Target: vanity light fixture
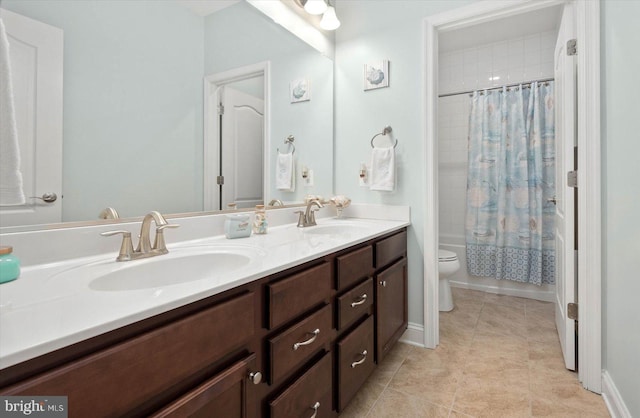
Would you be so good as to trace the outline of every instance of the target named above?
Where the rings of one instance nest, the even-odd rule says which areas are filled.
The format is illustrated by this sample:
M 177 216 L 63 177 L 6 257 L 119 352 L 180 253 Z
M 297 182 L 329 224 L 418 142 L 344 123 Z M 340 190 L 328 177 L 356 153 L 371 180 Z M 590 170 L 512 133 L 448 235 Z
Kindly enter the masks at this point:
M 312 15 L 319 15 L 324 13 L 327 9 L 327 5 L 324 0 L 307 0 L 304 4 L 304 8 L 306 12 Z
M 303 7 L 306 12 L 312 15 L 323 15 L 320 23 L 320 27 L 325 30 L 335 30 L 342 24 L 337 17 L 335 9 L 328 0 L 296 0 L 296 2 L 299 6 Z
M 327 30 L 336 30 L 341 24 L 337 17 L 334 6 L 329 5 L 327 9 L 324 13 L 322 18 L 320 22 L 320 28 Z

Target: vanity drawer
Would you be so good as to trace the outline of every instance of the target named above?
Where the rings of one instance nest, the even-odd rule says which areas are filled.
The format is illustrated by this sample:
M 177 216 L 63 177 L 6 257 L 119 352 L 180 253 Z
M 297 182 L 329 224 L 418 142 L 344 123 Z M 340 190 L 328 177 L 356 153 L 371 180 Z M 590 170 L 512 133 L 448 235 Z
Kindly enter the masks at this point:
M 371 316 L 344 338 L 337 343 L 338 365 L 338 380 L 339 384 L 338 399 L 338 411 L 343 411 L 348 404 L 372 372 L 375 366 L 374 361 L 374 318 Z
M 330 340 L 332 325 L 331 305 L 327 305 L 307 318 L 299 322 L 273 338 L 268 339 L 268 343 L 270 351 L 270 382 L 276 382 L 282 377 L 295 368 L 307 360 Z
M 272 329 L 292 319 L 318 304 L 324 302 L 328 304 L 331 290 L 331 265 L 327 261 L 317 266 L 313 267 L 289 277 L 267 285 L 267 295 L 269 311 L 268 326 Z
M 334 416 L 332 409 L 332 369 L 331 354 L 329 352 L 303 375 L 288 387 L 276 398 L 269 403 L 270 409 L 270 418 L 290 418 L 307 417 L 324 418 Z
M 175 384 L 191 377 L 249 341 L 253 335 L 255 322 L 254 307 L 257 301 L 254 292 L 249 292 L 167 325 L 140 335 L 125 342 L 100 351 L 20 383 L 3 391 L 3 395 L 68 395 L 70 417 L 112 416 L 130 415 L 132 411 L 148 408 L 160 393 L 171 391 Z
M 375 243 L 376 268 L 381 268 L 400 258 L 406 254 L 407 246 L 407 233 L 405 229 L 404 231 Z
M 368 246 L 337 257 L 336 262 L 337 290 L 344 289 L 355 283 L 361 279 L 370 275 L 373 270 L 373 250 L 371 246 Z
M 337 297 L 337 322 L 339 330 L 354 322 L 356 319 L 368 314 L 370 312 L 374 297 L 373 290 L 373 279 L 370 278 L 341 296 Z

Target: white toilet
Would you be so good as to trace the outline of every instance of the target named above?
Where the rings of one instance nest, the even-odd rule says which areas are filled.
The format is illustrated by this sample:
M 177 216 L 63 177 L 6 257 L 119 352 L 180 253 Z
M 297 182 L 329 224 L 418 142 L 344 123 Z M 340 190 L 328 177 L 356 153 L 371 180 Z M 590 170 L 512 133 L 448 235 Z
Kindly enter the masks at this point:
M 448 250 L 438 249 L 438 256 L 439 280 L 439 311 L 450 311 L 454 308 L 450 284 L 448 278 L 449 277 L 460 269 L 460 263 L 456 253 Z

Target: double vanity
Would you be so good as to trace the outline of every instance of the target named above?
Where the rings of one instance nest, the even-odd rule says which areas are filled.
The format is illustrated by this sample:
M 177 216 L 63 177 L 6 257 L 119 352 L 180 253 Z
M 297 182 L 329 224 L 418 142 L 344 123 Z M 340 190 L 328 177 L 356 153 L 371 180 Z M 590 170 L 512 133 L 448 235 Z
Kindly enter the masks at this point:
M 115 262 L 116 253 L 89 256 L 24 268 L 21 278 L 0 288 L 0 395 L 68 395 L 69 416 L 240 417 L 329 417 L 343 410 L 407 328 L 407 219 L 396 219 L 320 218 L 317 226 L 299 228 L 292 222 L 269 228 L 269 234 L 231 241 L 219 236 L 183 240 L 168 246 L 169 254 L 127 262 Z M 270 212 L 274 218 L 291 219 L 285 209 Z M 186 219 L 186 229 L 196 231 L 195 221 Z

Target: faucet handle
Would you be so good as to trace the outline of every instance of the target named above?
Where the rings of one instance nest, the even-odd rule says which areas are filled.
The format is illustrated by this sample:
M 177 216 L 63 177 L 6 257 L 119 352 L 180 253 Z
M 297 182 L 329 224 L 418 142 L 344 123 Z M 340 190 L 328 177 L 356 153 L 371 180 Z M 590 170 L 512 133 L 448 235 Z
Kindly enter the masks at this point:
M 309 226 L 313 226 L 317 225 L 315 218 L 315 211 L 316 213 L 319 209 L 320 208 L 316 209 L 312 208 L 311 209 L 309 213 L 309 216 L 307 221 Z
M 107 231 L 100 234 L 102 236 L 112 236 L 122 234 L 123 238 L 119 252 L 119 254 L 115 261 L 127 261 L 132 259 L 133 249 L 131 237 L 131 232 L 124 230 L 115 230 L 113 231 Z
M 306 222 L 305 215 L 304 211 L 295 211 L 294 214 L 298 214 L 299 216 L 297 227 L 301 228 L 304 227 Z
M 164 229 L 169 228 L 177 228 L 181 225 L 177 224 L 167 224 L 156 227 L 156 232 L 154 244 L 152 248 L 158 252 L 162 253 L 166 253 L 168 252 L 164 238 L 164 234 L 163 233 Z

